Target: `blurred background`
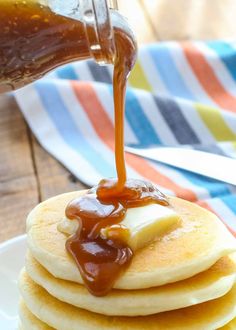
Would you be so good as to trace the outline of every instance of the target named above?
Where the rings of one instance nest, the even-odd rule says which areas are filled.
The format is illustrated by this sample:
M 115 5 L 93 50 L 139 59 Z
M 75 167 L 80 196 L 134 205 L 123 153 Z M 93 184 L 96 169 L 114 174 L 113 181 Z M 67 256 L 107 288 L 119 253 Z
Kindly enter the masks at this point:
M 236 34 L 235 18 L 236 8 L 236 0 L 118 0 L 119 8 L 122 13 L 128 18 L 137 36 L 140 43 L 154 42 L 158 40 L 180 40 L 199 39 L 203 40 L 221 38 L 234 38 Z

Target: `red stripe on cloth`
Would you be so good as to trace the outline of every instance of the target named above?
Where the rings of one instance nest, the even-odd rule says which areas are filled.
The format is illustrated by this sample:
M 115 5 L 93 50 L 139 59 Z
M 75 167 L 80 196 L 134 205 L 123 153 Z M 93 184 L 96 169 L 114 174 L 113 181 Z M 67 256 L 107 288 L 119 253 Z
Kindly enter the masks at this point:
M 77 82 L 71 81 L 71 84 L 78 99 L 80 103 L 83 107 L 87 114 L 97 134 L 100 138 L 110 149 L 114 150 L 114 127 L 110 119 L 104 109 L 97 96 L 95 91 L 90 83 L 82 82 Z M 197 197 L 194 192 L 188 189 L 183 188 L 174 182 L 166 176 L 162 174 L 154 168 L 145 160 L 139 157 L 130 154 L 126 154 L 126 158 L 127 164 L 133 168 L 136 172 L 159 185 L 167 189 L 174 191 L 178 197 L 184 198 L 192 201 L 196 201 Z
M 205 208 L 216 215 L 224 224 L 227 228 L 233 235 L 235 237 L 236 237 L 236 233 L 233 228 L 232 228 L 229 226 L 228 225 L 225 221 L 225 219 L 224 219 L 218 214 L 217 213 L 207 202 L 203 201 L 198 201 L 197 204 L 202 207 Z
M 181 45 L 185 55 L 187 59 L 199 81 L 205 90 L 212 99 L 221 107 L 232 112 L 236 112 L 236 98 L 228 92 L 220 82 L 214 72 L 210 66 L 207 62 L 204 56 L 196 47 L 191 44 L 187 42 L 183 42 Z

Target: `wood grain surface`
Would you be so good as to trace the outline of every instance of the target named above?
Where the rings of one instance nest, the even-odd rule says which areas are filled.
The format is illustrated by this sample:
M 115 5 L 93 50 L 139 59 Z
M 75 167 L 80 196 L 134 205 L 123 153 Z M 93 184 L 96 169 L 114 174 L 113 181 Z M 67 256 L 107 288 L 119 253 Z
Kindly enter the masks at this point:
M 39 145 L 32 135 L 23 118 L 13 97 L 8 95 L 0 95 L 0 242 L 25 232 L 25 217 L 31 209 L 41 201 L 54 195 L 65 192 L 85 188 L 83 184 L 79 182 L 62 166 L 45 151 Z M 139 43 L 154 42 L 158 40 L 183 39 L 197 39 L 234 38 L 236 32 L 234 15 L 236 8 L 236 0 L 157 0 L 119 0 L 120 11 L 129 19 L 131 25 L 136 33 Z

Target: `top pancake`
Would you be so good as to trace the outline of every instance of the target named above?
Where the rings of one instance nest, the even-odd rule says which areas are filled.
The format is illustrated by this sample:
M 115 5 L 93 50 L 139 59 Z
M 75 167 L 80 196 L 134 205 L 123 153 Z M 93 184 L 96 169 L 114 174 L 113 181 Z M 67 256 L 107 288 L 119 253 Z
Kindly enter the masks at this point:
M 215 215 L 204 209 L 194 204 L 181 199 L 169 197 L 170 206 L 181 216 L 182 220 L 180 227 L 175 228 L 159 237 L 150 245 L 136 252 L 131 264 L 124 274 L 118 279 L 114 287 L 121 289 L 139 289 L 152 287 L 174 282 L 188 278 L 209 268 L 218 260 L 222 257 L 236 251 L 236 241 L 223 224 Z M 58 278 L 76 282 L 83 283 L 77 267 L 73 260 L 68 254 L 65 248 L 67 237 L 57 230 L 57 225 L 65 216 L 65 209 L 69 201 L 86 193 L 86 191 L 78 191 L 60 195 L 52 198 L 38 205 L 30 214 L 27 220 L 28 246 L 34 258 L 48 270 L 53 275 Z

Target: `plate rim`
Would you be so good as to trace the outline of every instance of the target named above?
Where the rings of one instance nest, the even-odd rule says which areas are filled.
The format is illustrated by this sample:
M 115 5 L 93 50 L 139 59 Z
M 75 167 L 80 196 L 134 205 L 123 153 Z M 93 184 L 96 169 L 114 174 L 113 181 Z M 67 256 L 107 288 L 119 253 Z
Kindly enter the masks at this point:
M 21 234 L 23 235 L 19 235 L 12 238 L 4 242 L 0 243 L 0 252 L 5 249 L 6 249 L 10 246 L 15 243 L 17 243 L 21 241 L 26 240 L 26 234 Z

